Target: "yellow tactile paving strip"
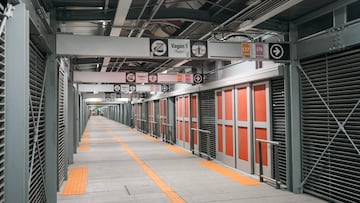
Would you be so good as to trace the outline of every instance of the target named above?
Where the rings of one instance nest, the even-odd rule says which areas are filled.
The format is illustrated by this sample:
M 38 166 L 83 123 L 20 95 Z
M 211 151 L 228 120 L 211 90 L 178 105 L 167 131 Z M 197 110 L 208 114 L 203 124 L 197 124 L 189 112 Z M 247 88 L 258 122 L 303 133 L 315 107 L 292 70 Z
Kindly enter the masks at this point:
M 90 149 L 89 145 L 88 147 L 89 142 L 90 132 L 87 130 L 85 130 L 84 134 L 83 132 L 83 137 L 82 137 L 80 146 L 78 147 L 78 151 L 86 151 Z
M 164 147 L 178 154 L 185 155 L 190 153 L 184 150 L 180 149 L 177 147 L 171 145 L 167 145 Z
M 81 151 L 86 151 L 90 149 L 91 148 L 87 145 L 82 145 L 78 147 L 78 150 Z
M 169 186 L 142 160 L 119 138 L 116 133 L 115 133 L 111 130 L 109 130 L 109 132 L 114 138 L 123 148 L 135 161 L 141 168 L 155 183 L 160 189 L 164 192 L 171 202 L 176 203 L 185 203 L 185 201 Z
M 75 167 L 77 168 L 72 168 L 70 171 L 69 177 L 63 190 L 62 195 L 78 195 L 85 194 L 86 192 L 87 181 L 88 173 L 88 168 L 86 167 Z
M 207 161 L 200 161 L 199 164 L 208 168 L 229 178 L 243 185 L 248 186 L 252 186 L 261 185 L 261 183 L 260 182 L 245 176 L 235 172 L 225 167 L 220 165 L 213 162 Z

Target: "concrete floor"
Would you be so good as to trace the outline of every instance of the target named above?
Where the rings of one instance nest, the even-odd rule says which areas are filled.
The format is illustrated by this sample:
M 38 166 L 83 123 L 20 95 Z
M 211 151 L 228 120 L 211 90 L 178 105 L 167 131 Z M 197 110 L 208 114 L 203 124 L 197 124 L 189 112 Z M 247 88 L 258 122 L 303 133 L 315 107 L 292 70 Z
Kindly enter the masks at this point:
M 155 142 L 138 132 L 133 130 L 128 127 L 102 117 L 95 116 L 91 118 L 86 129 L 91 133 L 88 139 L 90 149 L 86 151 L 79 151 L 74 158 L 74 164 L 70 167 L 76 167 L 83 166 L 88 167 L 88 176 L 86 193 L 82 195 L 75 195 L 65 196 L 61 195 L 62 188 L 58 195 L 58 202 L 63 203 L 113 203 L 130 202 L 153 203 L 172 202 L 169 198 L 140 166 L 114 137 L 114 133 L 159 177 L 179 196 L 186 202 L 192 203 L 209 202 L 224 202 L 229 203 L 233 202 L 260 203 L 266 203 L 305 202 L 310 203 L 325 202 L 316 198 L 306 195 L 298 195 L 285 191 L 276 189 L 266 184 L 262 184 L 255 186 L 245 186 L 223 175 L 213 171 L 198 163 L 205 160 L 191 154 L 179 154 L 166 148 L 167 144 L 160 142 Z

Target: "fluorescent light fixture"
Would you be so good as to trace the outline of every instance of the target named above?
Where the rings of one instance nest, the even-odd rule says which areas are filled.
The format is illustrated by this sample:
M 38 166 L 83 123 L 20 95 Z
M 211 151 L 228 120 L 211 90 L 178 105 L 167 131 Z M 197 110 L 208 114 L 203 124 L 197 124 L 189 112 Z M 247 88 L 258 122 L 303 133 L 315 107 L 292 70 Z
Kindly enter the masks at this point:
M 150 94 L 153 95 L 156 93 L 153 91 L 151 91 Z
M 122 102 L 128 102 L 129 100 L 129 98 L 116 98 L 115 101 Z
M 185 59 L 187 60 L 183 60 L 174 65 L 174 67 L 178 67 L 181 66 L 186 63 L 190 61 L 191 60 Z
M 163 71 L 161 72 L 165 74 L 169 71 L 165 70 Z
M 103 100 L 100 98 L 88 98 L 84 100 L 87 102 L 100 102 Z

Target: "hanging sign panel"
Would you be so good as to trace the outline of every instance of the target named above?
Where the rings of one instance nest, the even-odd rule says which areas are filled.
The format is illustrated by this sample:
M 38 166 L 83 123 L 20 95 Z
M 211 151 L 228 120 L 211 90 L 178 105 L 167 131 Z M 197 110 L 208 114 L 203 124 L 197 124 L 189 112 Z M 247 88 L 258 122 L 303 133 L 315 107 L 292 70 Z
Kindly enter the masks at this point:
M 193 83 L 196 84 L 200 84 L 204 82 L 203 75 L 204 74 L 196 73 L 193 75 Z
M 255 58 L 266 59 L 264 58 L 269 58 L 268 49 L 268 44 L 260 43 L 257 43 L 253 44 L 254 49 L 253 53 L 255 53 Z
M 189 58 L 190 56 L 190 40 L 182 39 L 169 39 L 168 42 L 168 47 L 169 51 L 168 53 L 169 57 L 178 58 Z
M 251 48 L 250 43 L 243 43 L 241 44 L 242 48 L 242 56 L 247 57 L 251 57 Z
M 168 40 L 166 39 L 150 39 L 150 55 L 156 57 L 167 57 L 168 55 Z
M 161 85 L 136 85 L 136 92 L 156 92 L 161 91 Z
M 208 50 L 207 41 L 192 40 L 190 41 L 191 51 L 191 57 L 196 58 L 207 58 L 208 56 Z
M 134 72 L 126 72 L 126 82 L 129 83 L 134 83 L 136 80 L 136 76 Z
M 130 89 L 129 91 L 130 88 L 129 85 L 125 84 L 122 84 L 121 87 L 121 92 L 124 93 L 129 93 Z
M 56 53 L 61 56 L 62 55 L 71 56 L 75 55 L 98 56 L 107 56 L 133 58 L 154 58 L 158 57 L 165 58 L 202 59 L 225 59 L 229 60 L 233 59 L 250 60 L 254 60 L 258 59 L 278 61 L 285 62 L 290 60 L 290 53 L 289 44 L 283 43 L 269 43 L 271 44 L 256 42 L 257 43 L 243 42 L 204 41 L 200 40 L 176 39 L 160 39 L 138 38 L 117 37 L 99 36 L 85 36 L 73 35 L 57 34 Z
M 148 82 L 151 83 L 157 83 L 158 81 L 158 77 L 157 73 L 149 73 L 148 76 Z
M 269 45 L 269 53 L 270 59 L 275 60 L 289 60 L 290 58 L 290 49 L 289 44 L 271 43 Z
M 149 77 L 147 72 L 136 72 L 136 83 L 148 83 L 148 78 L 149 80 L 148 76 Z

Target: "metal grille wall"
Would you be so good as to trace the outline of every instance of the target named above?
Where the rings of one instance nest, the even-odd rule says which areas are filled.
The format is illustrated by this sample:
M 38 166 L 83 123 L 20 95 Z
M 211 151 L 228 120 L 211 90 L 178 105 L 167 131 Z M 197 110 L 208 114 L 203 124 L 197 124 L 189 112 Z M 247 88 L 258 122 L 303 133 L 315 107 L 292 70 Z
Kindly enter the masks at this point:
M 4 174 L 5 164 L 4 166 L 5 158 L 5 38 L 5 34 L 1 34 L 0 39 L 0 202 L 4 202 Z
M 280 180 L 282 184 L 286 184 L 286 148 L 285 125 L 285 109 L 284 86 L 284 78 L 279 78 L 271 80 L 272 102 L 272 132 L 273 140 L 279 142 L 280 144 L 278 147 L 279 169 L 279 174 Z
M 211 131 L 211 133 L 208 137 L 206 136 L 201 136 L 199 140 L 200 147 L 200 152 L 206 153 L 207 149 L 207 139 L 210 139 L 210 156 L 214 158 L 216 158 L 216 142 L 215 133 L 216 135 L 215 128 L 215 94 L 214 90 L 210 90 L 208 91 L 200 92 L 199 96 L 200 124 L 200 129 Z
M 40 52 L 34 44 L 30 43 L 30 77 L 29 81 L 30 91 L 30 100 L 29 123 L 29 166 L 30 170 L 29 181 L 29 202 L 46 202 L 45 189 L 44 185 L 45 181 L 45 140 L 46 136 L 45 131 L 45 99 L 44 95 L 45 72 L 46 67 L 45 60 L 45 55 Z
M 358 202 L 360 199 L 360 127 L 360 110 L 359 106 L 360 98 L 360 82 L 359 78 L 360 72 L 360 49 L 358 48 L 339 53 L 301 61 L 302 66 L 298 67 L 301 72 L 302 127 L 302 161 L 303 185 L 304 191 L 331 201 L 338 202 Z
M 65 158 L 65 117 L 64 94 L 65 75 L 64 71 L 62 67 L 59 67 L 58 76 L 58 137 L 57 142 L 58 140 L 57 146 L 58 158 L 57 162 L 58 166 L 57 165 L 58 172 L 57 170 L 58 176 L 58 189 L 60 188 L 65 178 L 66 173 Z

